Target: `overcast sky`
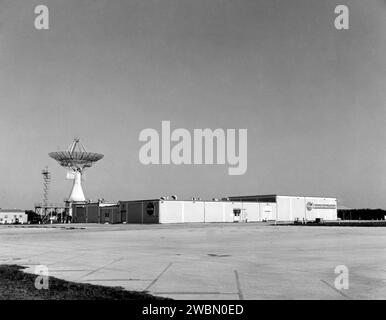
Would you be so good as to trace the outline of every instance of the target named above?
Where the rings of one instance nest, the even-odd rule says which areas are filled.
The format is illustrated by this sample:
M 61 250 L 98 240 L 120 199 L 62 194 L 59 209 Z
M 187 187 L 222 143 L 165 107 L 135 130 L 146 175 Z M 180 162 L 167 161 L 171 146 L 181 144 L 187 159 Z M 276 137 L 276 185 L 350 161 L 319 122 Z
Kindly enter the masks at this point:
M 75 136 L 79 136 L 88 150 L 103 153 L 106 157 L 87 172 L 84 187 L 86 197 L 91 199 L 126 200 L 176 194 L 183 198 L 275 193 L 285 195 L 308 195 L 337 197 L 341 204 L 350 207 L 386 207 L 386 58 L 386 3 L 382 0 L 355 1 L 309 0 L 67 0 L 34 1 L 0 0 L 0 207 L 32 208 L 35 202 L 41 201 L 43 192 L 41 169 L 48 165 L 52 173 L 49 202 L 62 202 L 69 194 L 72 182 L 64 180 L 66 171 L 47 156 L 49 152 L 67 148 Z M 248 128 L 248 170 L 244 176 L 228 176 L 228 165 L 174 165 L 144 166 L 139 162 L 138 153 L 143 143 L 137 138 L 143 128 L 161 129 L 161 120 L 170 120 L 172 128 L 185 128 L 191 131 L 195 128 Z M 337 31 L 334 27 L 334 7 L 339 4 L 347 4 L 350 11 L 350 30 Z M 50 9 L 50 30 L 34 30 L 34 6 L 45 3 Z

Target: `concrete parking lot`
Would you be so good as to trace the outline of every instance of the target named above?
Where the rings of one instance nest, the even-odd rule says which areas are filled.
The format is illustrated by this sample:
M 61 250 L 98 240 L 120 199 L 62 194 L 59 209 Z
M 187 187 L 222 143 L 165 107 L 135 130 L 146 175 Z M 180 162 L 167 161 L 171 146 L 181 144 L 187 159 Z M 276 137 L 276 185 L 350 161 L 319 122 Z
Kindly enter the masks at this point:
M 91 225 L 11 226 L 0 226 L 0 264 L 18 264 L 28 267 L 27 272 L 34 272 L 35 265 L 47 265 L 51 276 L 67 280 L 110 286 L 121 286 L 129 290 L 148 291 L 152 294 L 180 299 L 386 299 L 386 227 L 336 227 L 276 226 L 259 223 L 243 224 L 146 225 Z M 333 284 L 337 276 L 334 272 L 337 265 L 345 265 L 349 271 L 349 289 L 337 290 Z

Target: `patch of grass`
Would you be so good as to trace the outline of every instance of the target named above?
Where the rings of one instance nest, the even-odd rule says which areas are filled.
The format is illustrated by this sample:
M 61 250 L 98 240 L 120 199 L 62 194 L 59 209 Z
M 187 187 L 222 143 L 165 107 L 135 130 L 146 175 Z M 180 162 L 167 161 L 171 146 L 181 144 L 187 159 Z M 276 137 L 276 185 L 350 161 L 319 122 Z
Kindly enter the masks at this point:
M 43 289 L 39 290 L 35 288 L 36 275 L 23 272 L 24 267 L 16 265 L 0 265 L 0 300 L 158 300 L 167 298 L 158 297 L 151 295 L 145 292 L 127 291 L 120 287 L 108 287 L 96 285 L 80 283 L 70 282 L 52 277 L 49 277 L 49 289 Z

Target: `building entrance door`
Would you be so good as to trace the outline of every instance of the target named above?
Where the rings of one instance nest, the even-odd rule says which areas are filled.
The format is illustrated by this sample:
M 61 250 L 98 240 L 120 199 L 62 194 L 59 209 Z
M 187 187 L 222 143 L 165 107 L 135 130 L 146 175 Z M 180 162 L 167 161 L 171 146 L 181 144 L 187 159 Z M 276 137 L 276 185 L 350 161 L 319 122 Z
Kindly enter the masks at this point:
M 262 219 L 263 221 L 267 221 L 272 220 L 272 207 L 270 206 L 264 206 L 264 209 Z
M 111 220 L 110 213 L 111 212 L 106 211 L 105 214 L 105 223 L 110 223 L 110 218 Z

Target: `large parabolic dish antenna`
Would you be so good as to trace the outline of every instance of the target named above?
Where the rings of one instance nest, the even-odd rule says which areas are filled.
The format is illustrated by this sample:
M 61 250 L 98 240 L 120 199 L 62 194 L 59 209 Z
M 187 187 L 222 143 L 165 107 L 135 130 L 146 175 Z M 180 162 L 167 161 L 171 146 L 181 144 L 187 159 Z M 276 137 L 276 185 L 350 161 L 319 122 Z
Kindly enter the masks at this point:
M 67 151 L 63 151 L 53 152 L 49 153 L 49 156 L 57 161 L 61 166 L 66 168 L 72 171 L 73 175 L 73 187 L 68 201 L 73 202 L 81 202 L 86 200 L 83 191 L 81 183 L 82 179 L 82 175 L 85 169 L 90 167 L 97 161 L 103 158 L 103 154 L 87 152 L 84 147 L 80 142 L 79 139 L 74 139 Z

